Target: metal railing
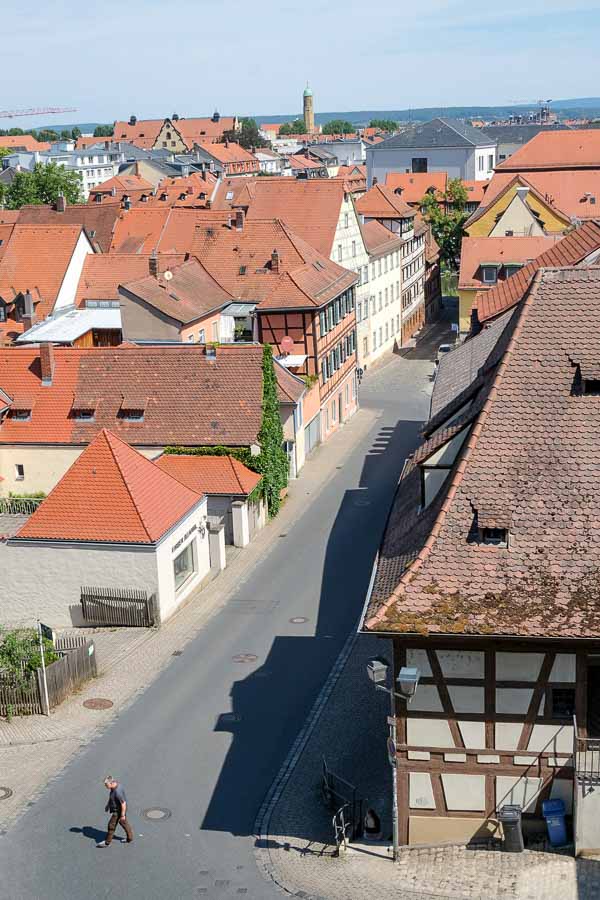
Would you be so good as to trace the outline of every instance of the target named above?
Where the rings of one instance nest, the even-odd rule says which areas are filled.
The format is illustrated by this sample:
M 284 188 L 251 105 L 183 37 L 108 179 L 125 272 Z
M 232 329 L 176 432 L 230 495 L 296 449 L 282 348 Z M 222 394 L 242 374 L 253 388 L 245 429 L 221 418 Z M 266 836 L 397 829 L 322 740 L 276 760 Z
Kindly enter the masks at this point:
M 577 723 L 575 716 L 573 717 L 574 733 L 573 762 L 576 781 L 583 785 L 594 786 L 600 784 L 600 737 L 584 737 L 579 735 Z
M 33 514 L 45 498 L 26 498 L 10 497 L 8 498 L 0 498 L 0 514 L 13 515 L 24 515 L 29 516 Z

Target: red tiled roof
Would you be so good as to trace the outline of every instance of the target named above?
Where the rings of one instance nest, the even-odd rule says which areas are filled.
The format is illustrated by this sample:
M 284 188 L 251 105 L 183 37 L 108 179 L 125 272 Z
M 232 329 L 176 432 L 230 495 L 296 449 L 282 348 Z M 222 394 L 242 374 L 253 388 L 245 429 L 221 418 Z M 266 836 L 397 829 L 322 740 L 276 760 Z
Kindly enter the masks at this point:
M 230 294 L 225 291 L 196 259 L 191 259 L 169 270 L 171 278 L 166 280 L 163 274 L 167 268 L 162 254 L 159 258 L 161 265 L 161 274 L 157 277 L 148 274 L 147 269 L 144 277 L 136 281 L 122 282 L 124 291 L 135 296 L 162 313 L 183 324 L 192 322 L 222 307 L 232 299 Z M 109 258 L 119 258 L 111 254 Z
M 330 257 L 344 197 L 344 187 L 342 179 L 298 179 L 287 177 L 280 178 L 257 178 L 253 188 L 253 195 L 248 208 L 248 220 L 258 219 L 262 220 L 278 218 L 285 222 L 295 233 L 308 242 L 323 256 Z
M 239 162 L 247 162 L 255 164 L 258 171 L 258 162 L 252 153 L 251 153 L 236 142 L 226 142 L 224 143 L 213 143 L 203 146 L 202 149 L 223 164 Z
M 258 345 L 223 345 L 218 348 L 216 359 L 207 358 L 201 345 L 184 345 L 99 348 L 54 348 L 55 365 L 52 386 L 42 386 L 38 347 L 0 349 L 0 388 L 10 396 L 18 389 L 35 399 L 35 405 L 29 422 L 6 417 L 0 425 L 0 444 L 87 444 L 105 426 L 129 443 L 138 446 L 190 446 L 215 445 L 248 446 L 257 442 L 262 420 L 262 347 Z M 130 421 L 120 415 L 123 396 L 134 392 L 147 400 L 143 421 Z M 96 399 L 95 421 L 77 421 L 72 412 L 75 395 Z
M 600 484 L 596 476 L 596 457 L 600 439 L 600 398 L 579 391 L 576 366 L 579 359 L 598 359 L 600 348 L 600 268 L 543 270 L 537 274 L 534 287 L 511 325 L 511 337 L 497 368 L 489 378 L 478 417 L 442 489 L 429 508 L 415 516 L 419 491 L 409 496 L 419 478 L 401 479 L 382 543 L 366 623 L 368 631 L 432 634 L 592 639 L 600 636 L 597 577 L 600 560 Z M 477 539 L 479 515 L 488 527 L 510 527 L 508 547 L 486 545 Z
M 306 385 L 304 381 L 292 373 L 281 363 L 275 358 L 274 363 L 277 382 L 277 392 L 279 401 L 283 403 L 288 403 L 296 404 L 301 398 L 306 390 Z
M 458 285 L 459 289 L 468 289 L 475 288 L 490 289 L 482 282 L 481 265 L 486 262 L 502 265 L 513 263 L 526 264 L 554 245 L 559 236 L 514 237 L 465 237 L 462 241 L 459 280 Z
M 174 129 L 178 131 L 182 138 L 188 149 L 192 149 L 194 144 L 202 144 L 211 143 L 220 140 L 225 132 L 234 130 L 236 123 L 236 117 L 220 117 L 216 123 L 212 118 L 206 117 L 204 118 L 182 118 L 174 122 L 170 120 Z
M 157 466 L 189 488 L 199 493 L 248 496 L 261 481 L 261 475 L 248 469 L 242 462 L 230 456 L 211 456 L 164 454 L 156 462 Z
M 431 187 L 437 193 L 442 194 L 446 191 L 448 176 L 446 172 L 417 173 L 406 173 L 390 172 L 386 174 L 385 186 L 394 192 L 400 190 L 400 198 L 407 203 L 419 203 Z
M 111 252 L 128 253 L 152 253 L 152 252 L 176 254 L 189 252 L 194 242 L 196 229 L 201 226 L 210 227 L 227 221 L 229 215 L 223 211 L 201 209 L 167 208 L 143 204 L 133 209 L 122 212 L 115 225 L 111 247 Z
M 18 533 L 17 539 L 36 540 L 86 541 L 114 543 L 156 543 L 201 500 L 201 493 L 186 486 L 110 432 L 104 428 L 82 453 Z
M 571 218 L 593 218 L 598 215 L 596 206 L 600 201 L 600 170 L 581 169 L 583 170 L 529 171 L 525 173 L 496 172 L 490 182 L 481 205 L 466 223 L 466 228 L 483 216 L 490 206 L 515 185 L 529 187 L 534 196 L 554 210 L 556 214 L 564 219 L 566 226 Z M 595 203 L 590 200 L 595 197 Z
M 486 192 L 490 184 L 490 180 L 463 180 L 462 183 L 467 193 L 467 202 L 472 203 L 476 202 L 481 203 L 486 195 Z
M 23 135 L 10 135 L 0 136 L 0 147 L 18 151 L 20 148 L 27 152 L 38 151 L 48 151 L 52 145 L 48 142 L 39 142 L 33 135 L 25 134 Z
M 384 218 L 388 219 L 414 217 L 414 210 L 406 203 L 387 185 L 376 184 L 360 198 L 356 203 L 357 212 L 369 218 Z
M 114 188 L 116 195 L 130 194 L 134 195 L 154 191 L 154 185 L 146 179 L 139 175 L 135 174 L 125 174 L 114 176 L 91 189 L 88 203 L 93 203 L 98 202 L 93 198 L 99 194 L 105 195 L 111 194 Z
M 564 130 L 558 131 L 542 130 L 507 159 L 497 165 L 496 170 L 503 172 L 516 172 L 539 169 L 549 170 L 571 168 L 600 168 L 600 131 L 593 129 L 585 130 Z
M 51 313 L 82 231 L 81 225 L 57 225 L 53 226 L 33 225 L 25 225 L 18 223 L 14 227 L 10 238 L 0 261 L 0 296 L 7 302 L 14 300 L 16 296 L 30 290 L 35 306 L 38 319 L 44 318 Z
M 232 177 L 234 178 L 223 178 L 214 192 L 212 196 L 212 209 L 217 210 L 228 210 L 238 206 L 247 209 L 254 197 L 255 189 L 260 179 L 248 178 Z
M 77 306 L 84 306 L 86 300 L 120 300 L 118 286 L 138 280 L 149 274 L 150 254 L 128 254 L 112 253 L 90 255 L 85 259 L 77 290 L 75 302 Z M 161 272 L 181 264 L 185 258 L 183 254 L 170 256 L 161 254 L 157 261 Z
M 541 267 L 573 266 L 579 264 L 591 253 L 600 247 L 600 222 L 588 221 L 572 232 L 568 234 L 508 279 L 476 297 L 476 313 L 480 323 L 495 317 L 515 305 L 522 299 L 529 288 L 536 273 Z
M 135 125 L 130 125 L 129 122 L 121 121 L 115 121 L 112 141 L 126 141 L 131 143 L 144 149 L 149 149 L 153 146 L 164 123 L 164 119 L 158 119 L 154 120 L 138 120 Z
M 356 274 L 345 269 L 318 252 L 289 228 L 287 224 L 275 219 L 264 220 L 246 219 L 242 230 L 225 225 L 198 229 L 192 252 L 217 282 L 236 298 L 258 301 L 260 309 L 279 308 L 304 308 L 319 307 L 340 294 L 357 281 Z M 279 271 L 272 269 L 272 253 L 276 250 L 279 257 Z
M 402 239 L 376 220 L 371 220 L 361 225 L 361 231 L 364 243 L 370 256 L 376 256 L 380 254 L 386 254 L 400 248 L 403 243 Z
M 59 212 L 51 206 L 25 206 L 21 208 L 18 220 L 19 224 L 40 225 L 81 225 L 85 230 L 90 242 L 104 253 L 109 251 L 115 222 L 121 213 L 121 206 L 119 200 L 111 201 L 107 199 L 100 204 L 89 205 L 85 204 L 67 205 L 65 212 Z
M 322 169 L 325 163 L 314 160 L 306 155 L 298 154 L 290 154 L 287 158 L 292 169 L 300 170 L 313 169 Z

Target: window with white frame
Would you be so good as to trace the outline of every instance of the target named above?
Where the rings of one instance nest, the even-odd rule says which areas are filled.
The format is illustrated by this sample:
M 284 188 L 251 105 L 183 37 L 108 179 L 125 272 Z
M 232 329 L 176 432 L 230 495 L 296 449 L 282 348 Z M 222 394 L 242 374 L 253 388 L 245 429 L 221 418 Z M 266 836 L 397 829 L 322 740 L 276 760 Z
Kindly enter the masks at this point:
M 20 481 L 24 480 L 25 475 L 24 470 L 24 464 L 15 464 L 15 480 Z
M 352 241 L 352 257 L 356 257 L 356 241 Z
M 486 284 L 495 284 L 497 280 L 497 266 L 483 266 L 482 269 L 483 282 Z
M 341 244 L 338 244 L 337 250 L 338 256 L 338 261 L 340 261 L 341 262 L 343 257 L 342 246 Z
M 196 570 L 195 549 L 195 540 L 193 540 L 173 559 L 173 567 L 175 591 L 179 591 L 183 586 L 194 574 Z

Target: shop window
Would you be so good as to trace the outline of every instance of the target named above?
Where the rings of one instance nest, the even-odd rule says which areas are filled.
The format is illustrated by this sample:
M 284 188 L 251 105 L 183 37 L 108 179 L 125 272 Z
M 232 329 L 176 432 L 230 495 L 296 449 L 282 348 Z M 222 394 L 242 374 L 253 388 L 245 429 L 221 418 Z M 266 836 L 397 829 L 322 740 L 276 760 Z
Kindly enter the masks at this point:
M 195 542 L 193 539 L 173 561 L 174 582 L 176 591 L 180 590 L 183 585 L 192 577 L 196 570 L 194 546 Z

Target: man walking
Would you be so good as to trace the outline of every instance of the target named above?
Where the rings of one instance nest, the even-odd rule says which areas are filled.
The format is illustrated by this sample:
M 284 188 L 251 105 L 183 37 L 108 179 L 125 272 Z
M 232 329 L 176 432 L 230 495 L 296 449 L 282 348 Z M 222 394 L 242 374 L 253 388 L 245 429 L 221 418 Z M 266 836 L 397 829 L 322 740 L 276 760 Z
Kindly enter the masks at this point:
M 127 843 L 133 842 L 133 831 L 126 817 L 127 805 L 126 796 L 123 787 L 119 782 L 109 775 L 104 779 L 104 785 L 110 792 L 108 803 L 106 804 L 105 811 L 111 813 L 107 831 L 107 836 L 105 840 L 98 843 L 96 847 L 108 847 L 112 842 L 117 825 L 119 823 L 126 833 Z

